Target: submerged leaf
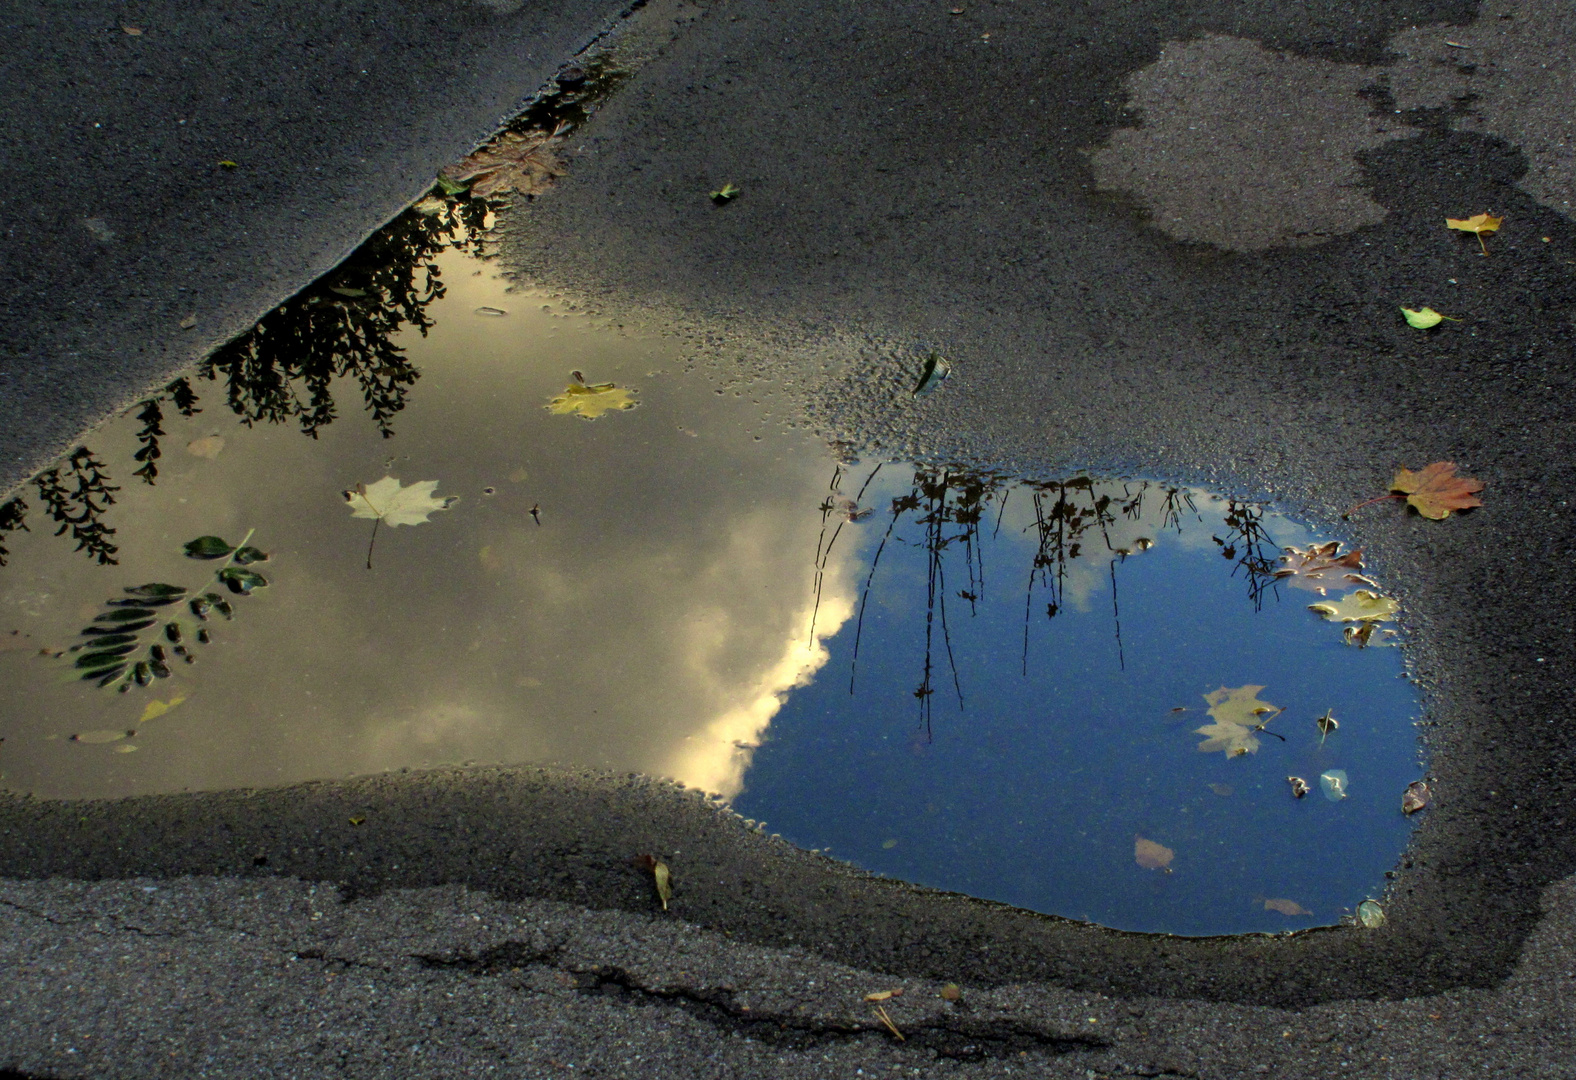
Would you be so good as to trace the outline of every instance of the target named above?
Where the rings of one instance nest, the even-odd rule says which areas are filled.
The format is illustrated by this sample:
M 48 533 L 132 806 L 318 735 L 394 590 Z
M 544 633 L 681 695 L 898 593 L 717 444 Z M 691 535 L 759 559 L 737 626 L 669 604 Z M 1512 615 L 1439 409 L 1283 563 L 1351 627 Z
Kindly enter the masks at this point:
M 617 387 L 614 383 L 591 384 L 570 383 L 561 394 L 551 399 L 545 408 L 554 415 L 577 415 L 586 420 L 593 420 L 610 411 L 620 411 L 634 408 L 637 403 L 631 390 Z
M 1203 696 L 1210 707 L 1206 712 L 1215 722 L 1193 730 L 1195 734 L 1205 735 L 1206 739 L 1196 748 L 1201 752 L 1224 751 L 1228 757 L 1237 757 L 1256 752 L 1261 743 L 1257 735 L 1282 710 L 1259 699 L 1257 694 L 1265 688 L 1261 685 L 1245 685 L 1237 688 L 1222 687 Z
M 1345 799 L 1348 794 L 1348 777 L 1346 771 L 1339 769 L 1333 769 L 1325 772 L 1320 775 L 1321 788 L 1326 799 L 1337 802 Z
M 403 487 L 398 479 L 386 476 L 372 485 L 358 484 L 356 489 L 342 492 L 346 502 L 351 508 L 353 517 L 377 519 L 390 526 L 426 523 L 430 513 L 447 509 L 458 500 L 457 496 L 438 498 L 433 493 L 439 482 L 435 480 L 417 482 Z
M 1174 850 L 1135 834 L 1134 856 L 1136 864 L 1145 869 L 1157 869 L 1170 873 L 1170 865 L 1174 857 Z
M 1263 901 L 1264 909 L 1275 911 L 1287 916 L 1304 916 L 1314 914 L 1291 899 L 1270 898 Z
M 1457 465 L 1452 462 L 1441 461 L 1430 464 L 1417 473 L 1403 467 L 1398 470 L 1391 486 L 1393 492 L 1406 495 L 1408 503 L 1417 509 L 1422 516 L 1434 520 L 1443 520 L 1454 510 L 1464 510 L 1484 505 L 1474 494 L 1483 490 L 1485 484 L 1475 479 L 1456 475 Z
M 567 171 L 557 153 L 562 141 L 561 128 L 552 132 L 538 130 L 526 133 L 506 131 L 491 143 L 461 161 L 442 170 L 438 182 L 449 194 L 458 194 L 468 181 L 471 195 L 484 198 L 504 195 L 511 192 L 531 196 L 542 193 Z
M 1390 621 L 1399 607 L 1395 600 L 1365 589 L 1358 589 L 1337 601 L 1324 601 L 1309 605 L 1310 610 L 1320 613 L 1328 622 Z

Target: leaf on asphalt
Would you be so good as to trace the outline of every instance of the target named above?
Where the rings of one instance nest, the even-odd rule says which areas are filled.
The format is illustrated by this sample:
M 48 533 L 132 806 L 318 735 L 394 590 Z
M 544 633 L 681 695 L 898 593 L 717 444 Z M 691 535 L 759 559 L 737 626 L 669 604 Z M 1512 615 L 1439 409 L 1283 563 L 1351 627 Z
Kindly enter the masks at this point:
M 1429 804 L 1431 796 L 1430 789 L 1425 781 L 1412 781 L 1403 792 L 1402 809 L 1404 814 L 1409 815 L 1426 808 Z
M 164 715 L 186 700 L 186 694 L 173 695 L 169 701 L 153 700 L 147 703 L 137 723 L 142 724 Z
M 1174 850 L 1135 834 L 1134 855 L 1137 865 L 1146 869 L 1156 869 L 1170 873 L 1170 865 L 1174 857 Z
M 1376 900 L 1366 899 L 1358 905 L 1356 914 L 1358 922 L 1363 926 L 1370 929 L 1382 927 L 1386 921 L 1386 916 L 1381 906 Z
M 546 407 L 548 411 L 556 415 L 577 415 L 586 420 L 593 420 L 611 411 L 620 411 L 634 408 L 637 403 L 633 396 L 633 391 L 618 387 L 613 383 L 592 384 L 588 385 L 576 382 L 566 386 L 563 393 L 551 399 Z
M 1330 541 L 1322 544 L 1312 544 L 1306 548 L 1288 547 L 1280 558 L 1274 576 L 1276 580 L 1296 588 L 1315 591 L 1324 596 L 1331 589 L 1344 591 L 1362 585 L 1375 585 L 1373 581 L 1360 573 L 1363 567 L 1361 550 L 1354 550 L 1342 554 L 1340 541 Z
M 1420 329 L 1431 329 L 1443 321 L 1461 321 L 1458 319 L 1446 316 L 1426 306 L 1415 310 L 1402 307 L 1401 310 L 1405 319 L 1410 326 Z
M 1497 231 L 1504 220 L 1503 216 L 1497 217 L 1487 213 L 1480 213 L 1465 219 L 1446 219 L 1446 225 L 1450 229 L 1473 233 L 1479 240 L 1483 256 L 1488 254 L 1483 239 L 1484 234 Z
M 193 456 L 209 460 L 215 459 L 222 451 L 225 445 L 225 439 L 216 434 L 193 440 L 186 445 L 186 451 Z
M 864 1000 L 867 1002 L 882 1002 L 893 998 L 902 996 L 904 992 L 902 988 L 897 988 L 892 990 L 881 991 L 875 992 L 865 995 Z
M 1348 794 L 1348 777 L 1346 771 L 1339 769 L 1332 769 L 1320 774 L 1320 785 L 1326 799 L 1337 802 L 1346 798 Z
M 731 201 L 740 194 L 741 189 L 729 181 L 720 188 L 709 193 L 709 198 L 720 205 Z
M 1256 752 L 1261 744 L 1256 734 L 1265 730 L 1265 725 L 1283 710 L 1259 699 L 1257 695 L 1264 687 L 1260 685 L 1246 685 L 1236 688 L 1221 687 L 1203 696 L 1210 707 L 1207 712 L 1214 722 L 1196 729 L 1193 733 L 1207 736 L 1196 748 L 1201 752 L 1223 751 L 1228 757 L 1237 757 Z
M 1303 916 L 1314 914 L 1293 900 L 1278 898 L 1270 898 L 1263 900 L 1264 909 L 1275 911 L 1287 916 Z
M 1319 613 L 1328 621 L 1337 622 L 1390 621 L 1399 607 L 1393 598 L 1385 597 L 1367 589 L 1358 589 L 1338 600 L 1326 600 L 1309 605 L 1309 609 Z
M 179 322 L 180 328 L 184 330 L 195 328 L 198 320 L 196 314 L 192 313 L 182 318 Z
M 351 508 L 353 517 L 377 519 L 390 526 L 428 523 L 428 514 L 447 509 L 459 500 L 457 496 L 440 498 L 433 495 L 439 481 L 433 480 L 416 482 L 404 487 L 400 481 L 388 475 L 371 485 L 359 484 L 355 489 L 342 492 L 345 501 Z
M 1442 461 L 1430 464 L 1417 473 L 1403 467 L 1398 470 L 1391 486 L 1392 492 L 1406 495 L 1408 503 L 1417 509 L 1422 516 L 1434 520 L 1443 520 L 1454 510 L 1463 510 L 1484 505 L 1474 494 L 1483 490 L 1484 483 L 1472 478 L 1456 475 L 1457 465 L 1451 462 Z
M 939 995 L 942 999 L 951 1002 L 955 1002 L 961 999 L 962 995 L 961 989 L 956 983 L 948 983 L 940 990 Z
M 512 193 L 528 196 L 537 195 L 551 186 L 555 179 L 567 173 L 558 153 L 563 141 L 561 127 L 555 131 L 505 132 L 491 143 L 456 164 L 446 167 L 440 174 L 440 183 L 451 195 L 465 189 L 451 190 L 451 186 L 469 184 L 470 194 L 487 199 Z
M 665 863 L 650 854 L 643 854 L 635 858 L 636 864 L 651 872 L 658 897 L 662 904 L 663 910 L 667 911 L 672 895 L 672 883 L 671 872 Z

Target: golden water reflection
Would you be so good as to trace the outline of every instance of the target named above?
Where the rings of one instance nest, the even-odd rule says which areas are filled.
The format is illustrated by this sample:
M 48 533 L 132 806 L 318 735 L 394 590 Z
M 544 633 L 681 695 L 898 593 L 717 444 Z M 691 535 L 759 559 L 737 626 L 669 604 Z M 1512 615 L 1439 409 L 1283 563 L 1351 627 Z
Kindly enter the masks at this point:
M 157 484 L 124 483 L 107 518 L 117 529 L 119 565 L 92 565 L 44 530 L 11 533 L 0 591 L 0 785 L 47 796 L 78 797 L 265 785 L 458 761 L 563 763 L 660 774 L 727 795 L 736 792 L 750 753 L 786 694 L 826 661 L 822 645 L 852 611 L 852 569 L 835 557 L 825 570 L 813 640 L 810 636 L 818 502 L 833 462 L 812 438 L 772 426 L 770 386 L 719 389 L 702 376 L 682 374 L 675 346 L 597 327 L 551 298 L 511 292 L 462 252 L 438 257 L 447 292 L 428 307 L 428 336 L 406 330 L 394 338 L 420 379 L 390 440 L 369 424 L 320 425 L 308 439 L 290 425 L 238 426 L 220 410 L 167 416 Z M 181 544 L 202 534 L 238 539 L 245 532 L 273 557 L 259 567 L 269 578 L 174 676 L 120 695 L 64 678 L 66 662 L 37 654 L 66 647 L 105 601 L 142 582 L 198 583 L 209 568 L 181 557 Z M 351 517 L 339 492 L 390 474 L 407 483 L 437 479 L 437 494 L 461 500 L 423 524 L 380 531 L 370 572 L 365 566 L 371 522 Z M 636 390 L 638 407 L 589 422 L 542 408 L 578 372 Z M 92 436 L 105 462 L 130 462 L 139 445 L 137 419 L 129 415 Z M 72 735 L 124 731 L 137 734 L 104 742 L 71 741 Z M 146 705 L 180 698 L 175 708 L 142 722 Z

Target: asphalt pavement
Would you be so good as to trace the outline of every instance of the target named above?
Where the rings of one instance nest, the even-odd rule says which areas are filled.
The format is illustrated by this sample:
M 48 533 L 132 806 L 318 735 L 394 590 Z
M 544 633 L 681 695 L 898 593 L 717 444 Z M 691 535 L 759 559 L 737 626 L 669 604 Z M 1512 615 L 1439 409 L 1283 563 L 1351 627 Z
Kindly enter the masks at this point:
M 1279 503 L 1361 547 L 1401 598 L 1436 796 L 1384 899 L 1387 924 L 1215 941 L 1119 934 L 872 878 L 762 835 L 690 793 L 650 781 L 538 769 L 444 772 L 102 804 L 1 801 L 2 1063 L 34 1076 L 261 1075 L 1087 1076 L 1575 1077 L 1576 845 L 1572 751 L 1571 311 L 1576 302 L 1571 57 L 1576 18 L 1553 2 L 1342 4 L 1104 2 L 1058 7 L 953 0 L 865 5 L 734 0 L 692 8 L 656 2 L 631 17 L 651 45 L 639 71 L 573 139 L 566 178 L 503 218 L 504 259 L 519 275 L 684 340 L 722 378 L 769 378 L 793 390 L 805 421 L 858 454 L 929 457 L 1053 476 L 1078 468 L 1168 477 Z M 327 266 L 618 13 L 453 6 L 384 9 L 376 25 L 435 19 L 449 38 L 404 44 L 424 58 L 323 97 L 371 48 L 369 8 L 314 8 L 313 63 L 273 64 L 253 98 L 297 103 L 302 135 L 275 141 L 277 182 L 208 205 L 177 185 L 158 193 L 159 142 L 127 139 L 116 159 L 55 137 L 68 110 L 115 96 L 56 79 L 30 110 L 8 106 L 8 175 L 34 178 L 7 231 L 15 304 L 5 317 L 4 447 L 13 480 L 69 443 L 72 434 L 201 352 L 177 325 L 189 307 L 221 337 Z M 1445 459 L 1486 482 L 1482 509 L 1434 523 L 1391 503 L 1340 514 L 1387 487 L 1395 467 Z M 99 81 L 177 103 L 202 98 L 238 140 L 245 129 L 195 61 L 148 68 L 105 51 L 80 62 Z M 290 15 L 246 7 L 258 35 L 223 31 L 240 8 L 166 15 L 169 40 L 199 19 L 238 71 L 256 71 Z M 149 5 L 102 13 L 95 50 L 152 44 L 158 24 Z M 6 18 L 35 67 L 79 45 L 33 10 Z M 314 192 L 312 151 L 348 138 L 365 162 Z M 934 347 L 952 359 L 954 377 L 924 400 L 908 395 L 916 358 Z M 665 913 L 631 853 L 661 852 L 678 877 Z M 203 277 L 130 275 L 130 265 L 190 269 L 195 251 L 245 252 Z M 123 222 L 99 211 L 122 173 L 148 186 Z M 72 215 L 137 240 L 135 264 L 87 245 L 114 244 Z M 1443 223 L 1485 212 L 1505 218 L 1482 242 Z M 1428 305 L 1460 321 L 1418 331 L 1398 311 Z M 212 144 L 239 164 L 179 185 L 244 180 L 249 159 Z M 726 182 L 741 193 L 722 206 L 707 196 Z

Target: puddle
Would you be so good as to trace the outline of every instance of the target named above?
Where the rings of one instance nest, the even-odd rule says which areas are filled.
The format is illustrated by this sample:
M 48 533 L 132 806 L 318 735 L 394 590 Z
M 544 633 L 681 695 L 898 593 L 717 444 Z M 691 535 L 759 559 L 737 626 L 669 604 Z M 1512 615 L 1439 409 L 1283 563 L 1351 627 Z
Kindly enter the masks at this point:
M 1379 891 L 1409 836 L 1401 795 L 1418 776 L 1417 703 L 1400 661 L 1379 585 L 1325 575 L 1328 598 L 1275 574 L 1282 548 L 1315 542 L 1300 526 L 1262 508 L 1146 481 L 1031 483 L 977 473 L 839 461 L 823 442 L 781 423 L 770 383 L 720 385 L 687 367 L 675 344 L 582 316 L 563 298 L 509 289 L 477 254 L 485 203 L 429 198 L 378 234 L 341 268 L 118 420 L 0 510 L 0 786 L 45 797 L 81 798 L 271 785 L 449 763 L 554 762 L 663 775 L 718 794 L 791 840 L 892 876 L 1120 928 L 1194 934 L 1282 930 L 1336 922 Z M 1324 601 L 1362 615 L 1360 648 L 1307 606 Z

